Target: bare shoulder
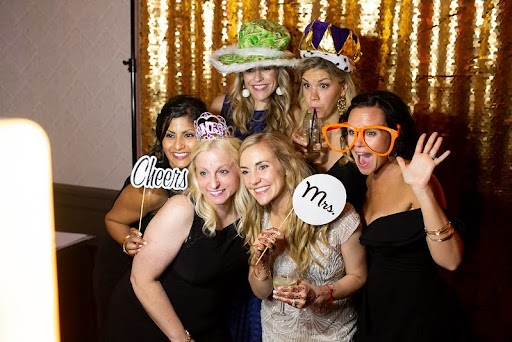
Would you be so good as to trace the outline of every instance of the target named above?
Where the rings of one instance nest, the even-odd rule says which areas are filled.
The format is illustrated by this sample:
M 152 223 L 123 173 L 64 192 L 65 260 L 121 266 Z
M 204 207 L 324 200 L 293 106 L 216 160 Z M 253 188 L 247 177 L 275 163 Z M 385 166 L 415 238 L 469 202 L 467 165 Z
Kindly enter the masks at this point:
M 189 231 L 193 221 L 195 211 L 194 206 L 186 196 L 182 195 L 175 195 L 168 200 L 158 212 L 148 225 L 145 234 L 145 239 L 149 242 L 153 240 L 158 240 L 163 239 L 164 241 L 170 238 L 185 238 Z
M 210 106 L 209 110 L 212 114 L 219 115 L 221 112 L 224 101 L 226 95 L 222 94 L 222 95 L 217 96 L 212 102 Z

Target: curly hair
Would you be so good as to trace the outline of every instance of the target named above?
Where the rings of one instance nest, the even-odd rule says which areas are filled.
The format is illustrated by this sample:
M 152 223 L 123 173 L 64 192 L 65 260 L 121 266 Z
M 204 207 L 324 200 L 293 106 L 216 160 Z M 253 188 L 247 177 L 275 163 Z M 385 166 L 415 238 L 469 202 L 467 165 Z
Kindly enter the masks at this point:
M 217 149 L 226 153 L 232 158 L 236 171 L 240 177 L 238 165 L 239 157 L 238 151 L 241 143 L 239 138 L 230 138 L 205 140 L 197 144 L 191 156 L 191 163 L 189 167 L 188 182 L 188 187 L 185 193 L 194 204 L 196 213 L 204 220 L 203 231 L 207 236 L 214 236 L 217 228 L 217 215 L 211 202 L 202 193 L 198 185 L 196 170 L 196 158 L 201 153 Z M 243 205 L 243 196 L 240 186 L 233 197 L 232 202 L 234 212 L 239 216 L 241 211 L 240 209 Z M 237 231 L 242 236 L 240 225 L 237 225 Z
M 289 137 L 279 133 L 257 133 L 250 136 L 243 141 L 239 151 L 240 157 L 246 149 L 257 144 L 264 144 L 277 158 L 281 166 L 291 207 L 293 193 L 298 184 L 305 178 L 312 174 L 311 169 L 294 148 Z M 311 252 L 311 247 L 321 255 L 323 255 L 319 247 L 320 242 L 332 251 L 327 241 L 327 233 L 328 225 L 314 226 L 304 222 L 294 213 L 286 222 L 285 235 L 288 247 L 288 253 L 295 262 L 299 273 L 304 273 L 311 260 L 320 265 L 320 261 L 316 259 Z M 246 244 L 251 245 L 262 230 L 262 220 L 265 213 L 269 214 L 272 203 L 262 207 L 249 192 L 242 181 L 241 187 L 245 201 L 244 207 L 242 207 L 240 225 L 243 229 Z M 250 254 L 250 260 L 254 260 L 254 251 L 251 247 Z
M 389 156 L 399 156 L 410 160 L 414 154 L 417 138 L 414 120 L 407 105 L 399 96 L 391 92 L 382 90 L 359 94 L 353 98 L 351 105 L 347 110 L 347 120 L 350 115 L 351 111 L 356 108 L 375 107 L 382 109 L 387 126 L 393 129 L 397 129 L 397 124 L 401 125 L 401 130 L 395 142 L 394 147 Z
M 156 141 L 150 153 L 149 154 L 157 157 L 158 161 L 158 167 L 169 168 L 170 166 L 169 162 L 163 150 L 162 143 L 165 137 L 166 132 L 172 120 L 186 115 L 192 124 L 202 113 L 207 111 L 206 104 L 200 99 L 196 97 L 188 95 L 178 95 L 169 99 L 162 108 L 157 118 L 155 127 Z
M 277 82 L 282 91 L 283 95 L 277 95 L 274 91 L 270 96 L 270 103 L 265 116 L 266 125 L 268 132 L 280 132 L 286 134 L 290 133 L 293 123 L 292 117 L 290 113 L 293 98 L 292 93 L 292 87 L 289 74 L 284 68 L 277 67 Z M 254 104 L 250 97 L 246 98 L 242 97 L 242 92 L 244 85 L 243 73 L 236 73 L 230 95 L 230 106 L 232 113 L 232 118 L 235 128 L 238 128 L 242 134 L 246 135 L 250 133 L 247 128 L 248 124 L 252 118 L 252 114 L 254 111 Z

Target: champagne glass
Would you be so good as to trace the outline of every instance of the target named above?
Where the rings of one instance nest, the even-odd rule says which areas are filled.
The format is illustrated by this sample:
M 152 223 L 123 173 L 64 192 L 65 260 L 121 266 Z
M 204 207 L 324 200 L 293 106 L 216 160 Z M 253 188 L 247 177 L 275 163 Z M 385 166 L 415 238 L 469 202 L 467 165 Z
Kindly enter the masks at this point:
M 308 161 L 311 161 L 319 157 L 320 151 L 314 147 L 318 144 L 321 144 L 321 125 L 320 121 L 317 117 L 316 109 L 315 108 L 312 114 L 308 111 L 304 119 L 302 133 L 303 137 L 307 143 L 307 150 L 304 154 L 304 158 Z
M 297 281 L 298 275 L 295 269 L 295 265 L 293 261 L 289 258 L 280 258 L 284 256 L 282 255 L 276 258 L 274 265 L 273 280 L 273 288 L 276 289 L 280 286 L 292 286 L 297 285 Z M 285 316 L 285 303 L 280 300 L 280 308 L 279 312 L 273 314 L 273 316 Z

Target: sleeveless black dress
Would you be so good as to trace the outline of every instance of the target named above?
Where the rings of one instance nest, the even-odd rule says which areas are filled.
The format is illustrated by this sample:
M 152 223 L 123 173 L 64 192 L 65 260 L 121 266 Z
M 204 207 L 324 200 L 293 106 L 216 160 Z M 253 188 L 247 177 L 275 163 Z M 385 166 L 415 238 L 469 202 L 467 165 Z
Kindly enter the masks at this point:
M 236 233 L 235 224 L 229 225 L 212 237 L 208 237 L 202 232 L 203 220 L 196 215 L 188 237 L 176 257 L 159 279 L 184 327 L 188 330 L 196 342 L 207 341 L 231 341 L 228 325 L 228 317 L 231 306 L 230 293 L 233 288 L 233 284 L 244 278 L 247 283 L 248 265 L 247 252 L 243 245 L 243 239 Z M 115 288 L 110 304 L 106 335 L 107 341 L 169 341 L 147 314 L 134 293 L 129 278 L 131 272 L 127 272 Z
M 122 251 L 122 246 L 117 242 L 107 233 L 103 240 L 99 246 L 95 256 L 95 262 L 93 274 L 93 286 L 96 304 L 97 320 L 99 333 L 101 336 L 107 315 L 108 306 L 113 290 L 119 281 L 131 268 L 133 257 L 126 254 Z M 151 220 L 155 215 L 155 213 L 149 213 L 141 219 L 141 232 L 144 233 L 146 228 Z M 130 183 L 130 177 L 128 177 L 115 200 Z M 131 227 L 138 227 L 139 222 L 137 221 L 129 225 Z M 168 195 L 172 196 L 174 192 L 169 191 Z
M 428 341 L 469 341 L 467 327 L 464 315 L 455 296 L 441 279 L 436 270 L 436 265 L 432 259 L 426 242 L 422 215 L 420 208 L 379 218 L 364 229 L 360 242 L 367 247 L 368 259 L 368 277 L 362 293 L 362 301 L 359 314 L 356 341 L 386 342 L 413 341 L 417 342 Z

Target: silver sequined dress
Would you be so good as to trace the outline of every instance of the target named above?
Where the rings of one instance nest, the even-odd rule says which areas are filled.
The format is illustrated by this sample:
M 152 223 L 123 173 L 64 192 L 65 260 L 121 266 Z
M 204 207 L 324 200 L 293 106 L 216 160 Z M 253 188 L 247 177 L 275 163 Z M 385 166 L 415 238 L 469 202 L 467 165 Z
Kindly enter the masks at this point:
M 262 301 L 261 315 L 263 334 L 263 341 L 291 341 L 295 342 L 308 341 L 351 341 L 356 329 L 357 314 L 350 298 L 335 300 L 332 306 L 329 302 L 298 309 L 285 303 L 285 316 L 277 316 L 272 314 L 280 312 L 280 301 L 266 299 Z M 328 232 L 328 241 L 333 249 L 331 255 L 327 258 L 320 258 L 317 252 L 312 249 L 313 255 L 321 262 L 323 268 L 311 260 L 303 279 L 314 285 L 319 286 L 333 283 L 342 278 L 346 274 L 344 261 L 341 252 L 341 246 L 353 233 L 360 226 L 360 217 L 348 202 L 339 218 L 330 225 Z M 294 268 L 294 262 L 286 252 L 275 258 L 274 267 L 287 266 Z M 264 216 L 262 227 L 269 228 L 268 216 Z M 323 253 L 329 256 L 327 247 L 320 245 Z

